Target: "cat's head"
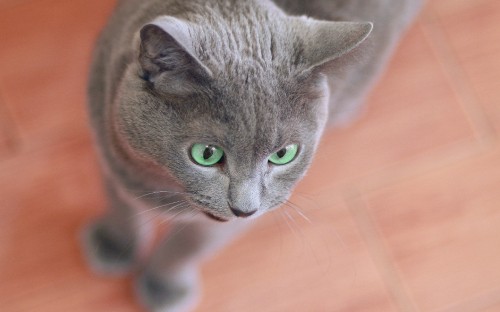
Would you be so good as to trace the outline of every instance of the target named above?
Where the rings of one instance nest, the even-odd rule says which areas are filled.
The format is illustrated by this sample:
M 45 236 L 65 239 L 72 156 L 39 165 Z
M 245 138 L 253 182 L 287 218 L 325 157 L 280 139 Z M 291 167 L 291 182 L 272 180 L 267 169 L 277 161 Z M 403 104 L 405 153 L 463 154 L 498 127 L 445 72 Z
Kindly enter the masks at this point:
M 200 24 L 172 17 L 161 17 L 144 26 L 138 34 L 136 61 L 129 67 L 119 88 L 115 110 L 115 126 L 130 152 L 147 159 L 161 170 L 167 170 L 185 191 L 187 201 L 213 218 L 225 221 L 240 217 L 257 216 L 279 205 L 288 198 L 294 185 L 303 177 L 313 157 L 328 115 L 328 91 L 324 70 L 328 63 L 347 53 L 364 40 L 371 30 L 371 23 L 345 23 L 323 22 L 301 17 L 288 17 L 284 15 L 254 16 L 245 20 L 214 21 L 210 24 Z

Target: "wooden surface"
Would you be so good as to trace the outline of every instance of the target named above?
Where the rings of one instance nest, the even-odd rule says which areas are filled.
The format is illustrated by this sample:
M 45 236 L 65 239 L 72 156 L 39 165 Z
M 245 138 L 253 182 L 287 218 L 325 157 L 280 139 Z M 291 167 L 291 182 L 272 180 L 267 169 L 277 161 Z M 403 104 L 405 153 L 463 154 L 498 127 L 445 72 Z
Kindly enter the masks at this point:
M 290 207 L 263 217 L 251 231 L 203 267 L 204 295 L 198 311 L 250 312 L 311 311 L 329 312 L 386 311 L 500 311 L 500 2 L 493 0 L 437 0 L 430 3 L 402 43 L 387 73 L 371 96 L 365 113 L 354 125 L 326 135 L 310 173 L 300 185 L 292 199 L 312 221 L 308 223 Z M 0 4 L 0 312 L 141 311 L 132 297 L 131 278 L 107 278 L 91 274 L 82 258 L 77 241 L 79 228 L 104 210 L 104 199 L 85 113 L 85 82 L 93 40 L 112 8 L 114 0 L 2 0 Z

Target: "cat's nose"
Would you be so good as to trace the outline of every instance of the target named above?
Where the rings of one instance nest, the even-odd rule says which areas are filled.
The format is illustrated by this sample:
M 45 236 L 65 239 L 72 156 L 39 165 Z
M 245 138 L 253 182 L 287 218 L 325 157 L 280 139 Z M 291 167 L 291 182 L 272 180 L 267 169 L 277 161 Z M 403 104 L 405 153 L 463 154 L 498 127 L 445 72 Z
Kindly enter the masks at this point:
M 235 208 L 230 206 L 230 210 L 232 211 L 235 216 L 245 218 L 250 216 L 254 214 L 258 210 L 245 211 L 239 210 L 241 209 Z

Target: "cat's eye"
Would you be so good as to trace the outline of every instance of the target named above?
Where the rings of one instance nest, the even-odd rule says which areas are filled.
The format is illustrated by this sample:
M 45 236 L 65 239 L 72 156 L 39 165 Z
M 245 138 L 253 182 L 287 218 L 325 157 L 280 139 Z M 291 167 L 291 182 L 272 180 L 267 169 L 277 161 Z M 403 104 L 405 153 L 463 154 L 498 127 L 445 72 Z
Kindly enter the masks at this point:
M 207 144 L 194 144 L 190 150 L 191 156 L 195 163 L 204 166 L 212 166 L 220 162 L 224 155 L 224 151 L 219 147 L 213 145 Z
M 290 144 L 273 154 L 269 157 L 269 161 L 274 164 L 279 165 L 284 165 L 289 163 L 294 159 L 297 154 L 298 150 L 298 145 L 296 144 Z

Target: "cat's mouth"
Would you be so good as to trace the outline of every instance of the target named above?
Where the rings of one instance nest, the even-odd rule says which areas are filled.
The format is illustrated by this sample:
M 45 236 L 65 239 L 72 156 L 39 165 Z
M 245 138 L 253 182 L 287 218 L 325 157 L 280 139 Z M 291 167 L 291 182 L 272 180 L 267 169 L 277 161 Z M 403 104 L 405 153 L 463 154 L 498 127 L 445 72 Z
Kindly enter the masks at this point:
M 209 212 L 205 211 L 203 211 L 204 214 L 211 219 L 219 222 L 226 222 L 229 220 L 224 219 L 214 215 Z

